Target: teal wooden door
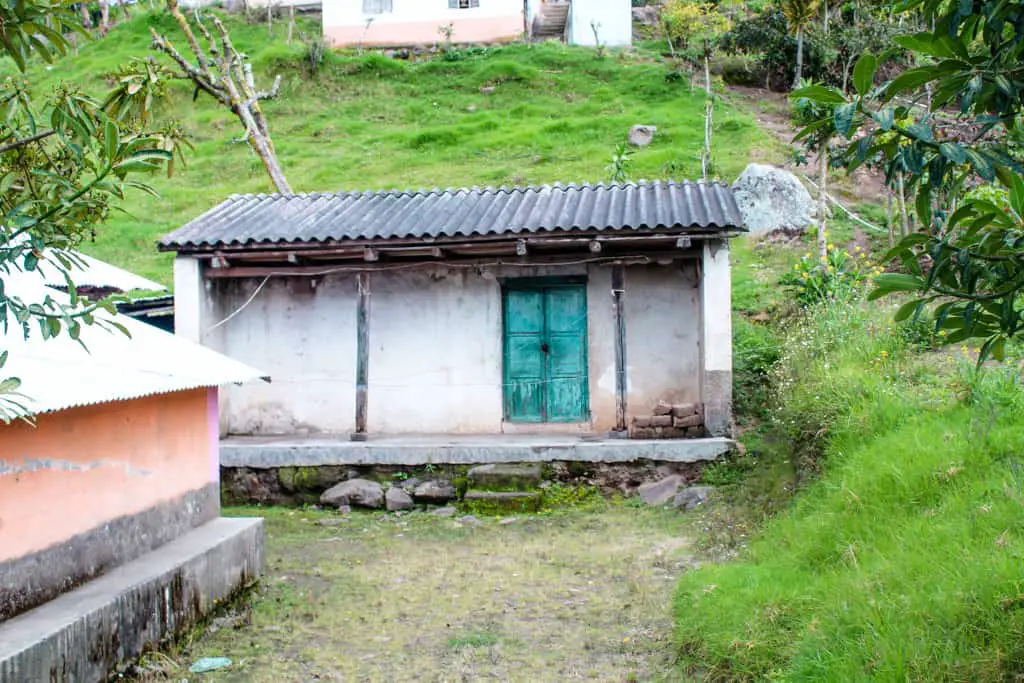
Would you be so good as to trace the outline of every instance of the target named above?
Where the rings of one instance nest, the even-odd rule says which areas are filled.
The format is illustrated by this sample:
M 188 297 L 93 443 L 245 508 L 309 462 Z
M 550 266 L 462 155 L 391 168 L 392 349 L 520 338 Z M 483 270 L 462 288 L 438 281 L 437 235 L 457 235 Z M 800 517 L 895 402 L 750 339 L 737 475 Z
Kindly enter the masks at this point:
M 589 418 L 586 347 L 586 293 L 584 285 L 563 284 L 559 285 L 513 286 L 504 291 L 504 345 L 505 419 L 514 422 L 579 422 Z

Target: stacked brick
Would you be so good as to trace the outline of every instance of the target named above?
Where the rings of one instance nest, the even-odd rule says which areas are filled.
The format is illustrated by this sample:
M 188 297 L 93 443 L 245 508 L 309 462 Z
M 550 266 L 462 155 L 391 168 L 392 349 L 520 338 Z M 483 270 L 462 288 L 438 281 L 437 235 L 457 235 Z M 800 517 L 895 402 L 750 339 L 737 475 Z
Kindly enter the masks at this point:
M 659 402 L 650 415 L 633 416 L 630 431 L 630 437 L 636 439 L 663 439 L 696 438 L 704 436 L 704 413 L 702 404 L 692 403 L 669 404 L 664 402 Z

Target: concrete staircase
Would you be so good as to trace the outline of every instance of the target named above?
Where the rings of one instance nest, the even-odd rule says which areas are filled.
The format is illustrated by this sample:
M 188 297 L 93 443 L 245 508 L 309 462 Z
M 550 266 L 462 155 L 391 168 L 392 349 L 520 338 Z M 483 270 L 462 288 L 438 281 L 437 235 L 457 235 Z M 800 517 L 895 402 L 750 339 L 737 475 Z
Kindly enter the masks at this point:
M 534 41 L 555 40 L 565 40 L 566 30 L 570 8 L 570 0 L 562 2 L 547 2 L 542 5 L 539 14 L 535 17 L 531 36 Z
M 542 479 L 542 469 L 539 463 L 525 464 L 490 464 L 473 467 L 467 472 L 467 489 L 463 501 L 470 511 L 486 514 L 504 514 L 529 513 L 538 511 L 543 501 L 538 489 Z

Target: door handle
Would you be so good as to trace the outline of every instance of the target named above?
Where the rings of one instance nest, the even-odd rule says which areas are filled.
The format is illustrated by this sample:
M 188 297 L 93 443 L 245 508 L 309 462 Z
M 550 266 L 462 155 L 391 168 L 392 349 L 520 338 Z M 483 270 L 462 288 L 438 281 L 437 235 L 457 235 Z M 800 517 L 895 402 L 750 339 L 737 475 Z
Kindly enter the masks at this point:
M 541 346 L 541 351 L 544 353 L 549 353 L 550 349 L 549 345 L 547 343 L 543 343 Z

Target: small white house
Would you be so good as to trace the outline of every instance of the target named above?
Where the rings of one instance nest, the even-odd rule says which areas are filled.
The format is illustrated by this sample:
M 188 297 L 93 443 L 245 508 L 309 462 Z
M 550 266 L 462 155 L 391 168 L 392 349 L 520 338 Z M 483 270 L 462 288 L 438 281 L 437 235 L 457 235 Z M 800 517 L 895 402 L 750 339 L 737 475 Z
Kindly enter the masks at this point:
M 322 0 L 324 37 L 335 47 L 354 46 L 394 46 L 429 45 L 450 40 L 456 43 L 481 43 L 504 42 L 535 36 L 561 39 L 573 44 L 595 45 L 595 27 L 599 41 L 606 46 L 631 45 L 632 19 L 630 0 Z
M 405 192 L 235 196 L 163 239 L 161 249 L 175 251 L 176 331 L 243 362 L 268 369 L 273 383 L 230 388 L 221 397 L 221 435 L 381 437 L 400 435 L 521 435 L 558 433 L 601 438 L 613 432 L 643 440 L 729 436 L 731 425 L 731 319 L 728 239 L 743 231 L 742 220 L 729 187 L 715 184 L 658 182 L 651 183 Z M 668 404 L 698 414 L 652 418 Z

